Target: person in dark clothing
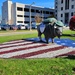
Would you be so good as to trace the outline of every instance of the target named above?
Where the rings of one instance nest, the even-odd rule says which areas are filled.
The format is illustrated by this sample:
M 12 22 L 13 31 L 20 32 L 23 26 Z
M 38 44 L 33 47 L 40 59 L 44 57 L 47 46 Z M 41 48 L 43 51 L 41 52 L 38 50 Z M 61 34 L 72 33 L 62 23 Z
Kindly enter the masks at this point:
M 69 29 L 75 31 L 75 11 L 74 14 L 70 20 L 69 25 Z

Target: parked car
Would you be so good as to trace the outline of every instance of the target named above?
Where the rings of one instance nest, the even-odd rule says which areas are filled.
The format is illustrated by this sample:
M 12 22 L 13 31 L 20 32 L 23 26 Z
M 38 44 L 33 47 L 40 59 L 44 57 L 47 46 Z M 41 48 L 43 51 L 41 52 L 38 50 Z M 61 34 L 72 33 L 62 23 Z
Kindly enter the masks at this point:
M 36 29 L 38 27 L 34 24 L 32 24 L 31 27 L 31 29 Z M 30 29 L 30 25 L 29 23 L 26 27 L 26 29 Z
M 29 30 L 30 29 L 30 25 L 29 24 L 25 26 L 27 30 L 28 29 Z
M 5 25 L 1 25 L 1 29 L 4 30 L 9 30 L 10 29 L 10 25 L 6 24 Z
M 13 30 L 17 30 L 18 28 L 18 26 L 16 25 L 10 25 L 10 29 Z
M 25 25 L 18 25 L 18 29 L 26 29 Z
M 37 29 L 37 26 L 34 24 L 31 25 L 32 29 Z

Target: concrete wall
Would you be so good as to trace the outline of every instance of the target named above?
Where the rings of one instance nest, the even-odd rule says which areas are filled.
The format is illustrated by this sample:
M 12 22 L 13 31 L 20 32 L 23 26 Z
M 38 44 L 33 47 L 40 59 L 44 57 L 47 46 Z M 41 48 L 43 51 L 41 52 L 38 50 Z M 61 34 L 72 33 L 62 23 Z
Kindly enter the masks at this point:
M 65 18 L 65 13 L 69 13 L 68 24 L 69 22 L 69 21 L 72 16 L 71 14 L 75 12 L 75 0 L 74 1 L 70 0 L 69 1 L 69 9 L 65 10 L 65 2 L 67 1 L 63 0 L 63 3 L 61 3 L 61 0 L 55 0 L 55 12 L 57 19 L 61 21 L 62 19 L 62 21 L 65 25 L 65 20 L 66 16 Z M 72 5 L 74 5 L 74 8 L 72 8 Z M 63 10 L 61 10 L 61 7 L 63 7 Z M 63 14 L 63 17 L 61 17 L 61 14 Z
M 11 24 L 19 25 L 20 24 L 26 24 L 27 21 L 29 24 L 30 20 L 30 11 L 25 11 L 24 9 L 26 8 L 30 9 L 30 5 L 23 4 L 19 3 L 12 3 L 12 1 L 6 1 L 3 3 L 2 10 L 2 22 L 6 24 L 6 23 Z M 43 17 L 45 19 L 51 15 L 51 11 L 54 15 L 54 9 L 44 8 L 45 7 L 33 6 L 32 4 L 31 9 L 32 10 L 33 8 L 34 12 L 31 12 L 31 21 L 35 21 L 35 19 L 34 18 L 37 13 L 41 15 L 41 17 Z M 21 11 L 17 10 L 18 7 L 22 8 L 24 10 Z M 50 12 L 48 14 L 45 12 Z M 45 13 L 43 13 L 44 10 Z M 40 12 L 37 12 L 38 11 Z M 21 16 L 23 17 L 20 17 Z M 21 22 L 23 23 L 20 23 Z

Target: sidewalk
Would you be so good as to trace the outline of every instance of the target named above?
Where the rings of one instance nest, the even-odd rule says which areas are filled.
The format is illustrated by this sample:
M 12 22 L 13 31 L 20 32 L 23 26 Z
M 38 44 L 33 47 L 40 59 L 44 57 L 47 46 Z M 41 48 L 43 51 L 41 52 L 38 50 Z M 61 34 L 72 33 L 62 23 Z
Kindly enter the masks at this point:
M 36 33 L 38 31 L 34 30 L 36 31 L 31 30 L 33 31 L 20 31 L 22 32 L 18 31 L 10 31 L 5 33 L 3 32 L 0 33 L 0 36 L 9 36 L 14 35 L 25 34 Z

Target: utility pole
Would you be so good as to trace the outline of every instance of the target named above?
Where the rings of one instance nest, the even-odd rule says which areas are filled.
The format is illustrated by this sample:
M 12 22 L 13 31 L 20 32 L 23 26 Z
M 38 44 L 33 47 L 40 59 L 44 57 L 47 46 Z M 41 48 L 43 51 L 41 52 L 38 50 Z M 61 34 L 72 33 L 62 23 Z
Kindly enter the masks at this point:
M 31 30 L 31 6 L 36 3 L 32 2 L 34 3 L 30 4 L 30 32 Z

